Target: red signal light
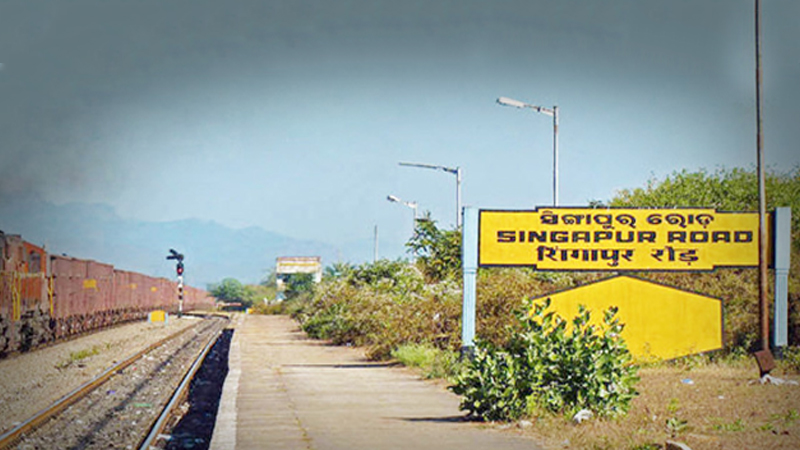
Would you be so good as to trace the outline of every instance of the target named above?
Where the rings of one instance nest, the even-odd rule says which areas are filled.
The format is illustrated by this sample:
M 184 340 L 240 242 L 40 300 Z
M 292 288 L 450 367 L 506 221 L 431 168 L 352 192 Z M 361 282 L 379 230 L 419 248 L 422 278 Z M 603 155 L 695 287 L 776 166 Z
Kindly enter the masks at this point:
M 182 262 L 179 262 L 176 267 L 176 271 L 179 276 L 183 274 L 184 270 L 184 267 Z

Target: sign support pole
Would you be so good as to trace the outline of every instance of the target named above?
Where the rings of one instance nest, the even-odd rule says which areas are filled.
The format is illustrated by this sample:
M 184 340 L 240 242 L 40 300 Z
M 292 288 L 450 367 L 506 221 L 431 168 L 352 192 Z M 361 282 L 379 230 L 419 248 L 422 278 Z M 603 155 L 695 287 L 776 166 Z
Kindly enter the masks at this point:
M 788 278 L 790 267 L 791 239 L 791 207 L 778 207 L 774 213 L 774 269 L 775 273 L 774 290 L 773 345 L 778 352 L 788 344 Z
M 476 283 L 478 263 L 479 210 L 473 207 L 463 207 L 462 234 L 462 263 L 463 285 L 462 318 L 462 342 L 461 353 L 462 357 L 471 357 L 474 352 L 476 296 Z

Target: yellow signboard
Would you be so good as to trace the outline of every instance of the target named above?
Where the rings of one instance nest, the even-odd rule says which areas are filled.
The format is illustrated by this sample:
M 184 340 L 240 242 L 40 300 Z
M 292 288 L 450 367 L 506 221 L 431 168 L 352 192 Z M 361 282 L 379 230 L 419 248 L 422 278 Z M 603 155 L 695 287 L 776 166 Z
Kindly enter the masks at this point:
M 540 270 L 571 270 L 612 271 L 641 270 L 697 271 L 712 270 L 717 267 L 745 267 L 758 265 L 758 213 L 721 212 L 711 209 L 538 208 L 532 211 L 509 211 L 481 210 L 479 217 L 479 247 L 478 254 L 480 266 L 530 266 Z
M 641 359 L 671 359 L 690 354 L 722 349 L 722 305 L 719 299 L 677 289 L 649 281 L 623 276 L 619 276 L 538 298 L 535 303 L 547 297 L 552 300 L 549 310 L 568 320 L 577 315 L 579 305 L 585 305 L 592 313 L 592 324 L 600 325 L 605 310 L 612 306 L 618 307 L 618 317 L 625 326 L 621 334 L 632 354 Z
M 322 271 L 321 261 L 321 257 L 278 257 L 276 261 L 276 274 L 313 273 Z
M 168 312 L 161 310 L 154 310 L 149 313 L 148 318 L 148 322 L 153 323 L 168 323 Z

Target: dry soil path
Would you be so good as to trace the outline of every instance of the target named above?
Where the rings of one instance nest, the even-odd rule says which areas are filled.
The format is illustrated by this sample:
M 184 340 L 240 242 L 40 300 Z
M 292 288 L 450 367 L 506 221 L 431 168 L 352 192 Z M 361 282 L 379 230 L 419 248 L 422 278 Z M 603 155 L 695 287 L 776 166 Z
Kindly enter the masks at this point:
M 211 445 L 211 449 L 348 449 L 412 449 L 416 450 L 477 449 L 538 449 L 535 440 L 487 428 L 477 423 L 464 421 L 457 397 L 439 385 L 424 381 L 407 369 L 367 362 L 359 350 L 330 346 L 307 338 L 292 320 L 286 317 L 249 315 L 238 317 L 230 353 L 230 369 L 225 385 Z

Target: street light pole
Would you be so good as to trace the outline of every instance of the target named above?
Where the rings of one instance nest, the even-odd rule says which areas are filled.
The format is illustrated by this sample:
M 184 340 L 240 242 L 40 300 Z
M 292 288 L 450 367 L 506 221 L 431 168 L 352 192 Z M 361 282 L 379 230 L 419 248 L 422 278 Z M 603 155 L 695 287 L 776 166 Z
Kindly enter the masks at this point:
M 418 217 L 418 203 L 411 201 L 405 201 L 396 196 L 392 195 L 388 195 L 387 198 L 388 201 L 396 203 L 400 203 L 412 209 L 413 211 L 413 217 L 414 221 L 413 223 L 412 234 L 416 229 L 416 225 Z
M 509 106 L 519 108 L 529 108 L 553 118 L 553 202 L 553 206 L 559 206 L 558 193 L 559 189 L 558 182 L 558 106 L 553 106 L 552 109 L 526 103 L 505 97 L 501 97 L 497 99 L 497 103 L 504 106 Z
M 559 162 L 558 155 L 559 157 L 558 148 L 558 107 L 554 105 L 552 110 L 553 112 L 553 184 L 553 205 L 558 207 L 559 203 L 558 192 L 559 194 Z
M 462 193 L 461 189 L 462 175 L 462 170 L 460 167 L 452 168 L 438 165 L 434 165 L 415 163 L 399 162 L 400 166 L 425 168 L 430 169 L 439 170 L 456 175 L 456 228 L 461 229 L 461 215 Z

